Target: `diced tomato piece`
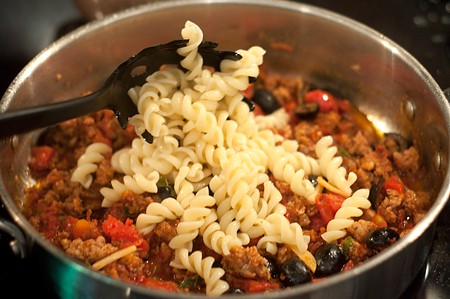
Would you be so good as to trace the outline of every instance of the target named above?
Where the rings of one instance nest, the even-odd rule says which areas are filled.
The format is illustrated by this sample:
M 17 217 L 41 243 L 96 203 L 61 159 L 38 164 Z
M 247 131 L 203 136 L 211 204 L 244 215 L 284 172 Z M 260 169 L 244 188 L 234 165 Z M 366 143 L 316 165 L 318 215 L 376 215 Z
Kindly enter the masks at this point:
M 254 103 L 255 108 L 254 108 L 253 112 L 255 116 L 262 115 L 264 115 L 264 113 L 261 108 L 258 104 Z
M 154 278 L 143 276 L 145 275 L 140 274 L 137 278 L 137 282 L 141 285 L 143 285 L 150 288 L 155 289 L 174 292 L 179 291 L 179 287 L 178 286 L 175 282 L 169 281 L 159 280 Z
M 317 208 L 320 215 L 326 226 L 334 217 L 334 213 L 332 211 L 331 204 L 327 202 L 319 202 L 321 203 L 317 203 Z
M 51 161 L 54 156 L 55 152 L 53 148 L 48 146 L 39 146 L 33 148 L 31 154 L 30 162 L 29 164 L 31 169 L 36 172 L 42 172 L 50 170 L 52 168 Z
M 384 186 L 385 191 L 391 189 L 396 190 L 402 193 L 404 192 L 404 184 L 402 183 L 397 175 L 393 175 L 385 181 Z
M 305 94 L 305 101 L 308 102 L 315 102 L 319 104 L 320 110 L 321 112 L 338 111 L 338 107 L 337 102 L 335 98 L 331 93 L 324 91 L 320 89 L 317 89 L 310 91 Z
M 340 208 L 345 198 L 340 195 L 332 193 L 321 193 L 316 198 L 316 206 L 321 217 L 325 224 L 325 225 L 334 218 L 336 213 Z
M 252 99 L 254 92 L 254 83 L 250 83 L 247 88 L 248 89 L 246 89 L 242 92 L 244 96 L 248 99 Z
M 110 215 L 102 224 L 102 229 L 106 235 L 110 237 L 112 243 L 120 247 L 125 247 L 129 246 L 134 245 L 141 251 L 140 255 L 145 256 L 149 249 L 148 243 L 141 237 L 133 223 L 132 219 L 127 219 L 124 223 Z
M 245 292 L 248 293 L 261 293 L 267 291 L 271 291 L 275 290 L 280 289 L 281 286 L 279 282 L 275 280 L 263 281 L 256 280 L 250 279 L 236 279 L 232 282 L 233 287 L 240 289 Z

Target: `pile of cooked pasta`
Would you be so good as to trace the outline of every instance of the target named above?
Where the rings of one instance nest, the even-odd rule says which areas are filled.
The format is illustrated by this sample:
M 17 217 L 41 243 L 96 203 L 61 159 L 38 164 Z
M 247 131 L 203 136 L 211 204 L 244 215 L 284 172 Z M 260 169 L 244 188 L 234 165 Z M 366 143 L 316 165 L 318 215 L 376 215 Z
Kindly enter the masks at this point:
M 186 271 L 204 281 L 206 295 L 217 295 L 231 291 L 226 271 L 216 259 L 234 254 L 236 248 L 254 248 L 268 256 L 287 255 L 286 250 L 303 263 L 311 274 L 317 271 L 318 263 L 314 254 L 320 244 L 339 244 L 348 239 L 349 231 L 358 219 L 373 219 L 380 214 L 374 212 L 369 190 L 371 185 L 357 184 L 358 175 L 344 167 L 344 157 L 336 145 L 331 135 L 320 136 L 309 154 L 304 153 L 298 140 L 279 133 L 290 123 L 292 115 L 283 105 L 271 113 L 255 113 L 244 97 L 245 91 L 253 84 L 248 80 L 259 76 L 265 50 L 258 46 L 236 51 L 242 58 L 238 60 L 222 60 L 219 71 L 204 66 L 198 48 L 203 39 L 203 31 L 189 20 L 181 32 L 182 38 L 189 42 L 177 51 L 183 58 L 180 64 L 184 70 L 172 65 L 165 66 L 148 77 L 145 84 L 129 89 L 129 95 L 139 112 L 128 121 L 135 131 L 135 136 L 128 146 L 114 150 L 112 145 L 101 141 L 90 144 L 80 156 L 70 176 L 73 184 L 79 184 L 86 190 L 90 190 L 104 162 L 110 163 L 114 172 L 107 184 L 100 186 L 99 191 L 102 197 L 101 208 L 112 209 L 119 204 L 126 193 L 151 197 L 159 192 L 163 181 L 174 190 L 169 195 L 150 200 L 146 208 L 135 217 L 135 222 L 124 222 L 126 227 L 136 227 L 138 236 L 150 236 L 157 226 L 169 221 L 176 229 L 176 234 L 167 242 L 171 253 L 170 266 L 177 271 Z M 284 196 L 288 193 L 302 199 L 310 206 L 309 215 L 318 214 L 316 206 L 319 196 L 331 194 L 341 199 L 330 218 L 316 226 L 318 235 L 307 233 L 288 211 Z M 100 271 L 110 264 L 139 254 L 140 243 L 130 243 L 126 246 L 112 249 L 90 262 L 93 268 Z M 73 220 L 75 229 L 90 225 L 95 212 L 88 210 L 85 222 Z M 94 239 L 105 245 L 105 238 L 100 233 L 87 236 L 83 233 L 73 233 L 83 240 Z M 113 220 L 105 216 L 101 227 L 105 232 Z M 153 135 L 153 143 L 148 143 L 142 136 L 145 132 Z M 284 283 L 288 287 L 297 283 Z M 288 276 L 285 270 L 282 279 Z M 77 238 L 73 237 L 70 242 L 75 242 Z M 259 291 L 267 290 L 260 286 Z
M 225 273 L 220 267 L 213 267 L 212 259 L 199 252 L 192 252 L 193 241 L 199 234 L 209 248 L 222 255 L 228 255 L 231 247 L 247 245 L 252 239 L 261 237 L 256 245 L 275 255 L 277 251 L 277 244 L 285 244 L 314 269 L 314 258 L 307 251 L 309 240 L 298 223 L 292 223 L 284 216 L 286 209 L 280 202 L 283 196 L 270 180 L 268 174 L 269 170 L 278 179 L 288 183 L 293 192 L 314 202 L 316 196 L 325 188 L 348 197 L 322 237 L 329 243 L 346 235 L 345 228 L 353 223 L 352 217 L 362 216 L 362 210 L 370 207 L 367 188 L 352 192 L 351 187 L 357 176 L 346 171 L 330 136 L 324 137 L 316 144 L 317 159 L 307 156 L 298 151 L 298 143 L 292 140 L 285 140 L 268 128 L 260 130 L 257 120 L 244 100 L 242 92 L 249 86 L 249 77 L 257 77 L 265 51 L 259 47 L 235 51 L 243 57 L 239 61 L 222 60 L 220 72 L 205 68 L 198 47 L 203 40 L 203 33 L 196 24 L 188 21 L 182 31 L 182 38 L 188 40 L 186 47 L 180 48 L 177 53 L 185 57 L 180 63 L 188 72 L 173 67 L 153 73 L 144 85 L 130 90 L 129 95 L 140 112 L 129 120 L 135 127 L 138 135 L 148 132 L 155 138 L 151 144 L 139 137 L 132 141 L 132 146 L 113 153 L 112 164 L 115 170 L 125 174 L 123 181 L 113 180 L 111 186 L 102 189 L 103 207 L 109 207 L 120 198 L 121 193 L 128 189 L 139 194 L 146 192 L 157 193 L 157 181 L 163 177 L 174 183 L 176 198 L 169 197 L 160 202 L 151 203 L 144 214 L 138 216 L 136 225 L 141 233 L 149 233 L 159 221 L 180 219 L 177 229 L 178 234 L 169 244 L 176 254 L 171 266 L 195 272 L 206 281 L 206 294 L 220 294 L 228 290 L 228 284 L 220 279 Z M 92 180 L 91 173 L 96 170 L 95 163 L 101 161 L 101 155 L 112 150 L 104 144 L 93 144 L 80 159 L 72 178 L 87 187 Z M 308 179 L 309 174 L 326 178 L 316 186 Z

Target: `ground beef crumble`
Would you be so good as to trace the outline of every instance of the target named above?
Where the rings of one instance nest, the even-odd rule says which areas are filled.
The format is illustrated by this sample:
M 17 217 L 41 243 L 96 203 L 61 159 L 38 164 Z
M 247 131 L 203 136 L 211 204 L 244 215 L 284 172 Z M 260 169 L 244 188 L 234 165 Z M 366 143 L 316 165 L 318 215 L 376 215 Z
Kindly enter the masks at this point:
M 259 280 L 270 280 L 270 273 L 266 265 L 268 263 L 267 259 L 263 257 L 259 254 L 258 250 L 255 246 L 247 247 L 243 247 L 237 246 L 230 249 L 230 254 L 223 257 L 221 265 L 227 274 L 235 277 L 256 279 Z
M 118 250 L 118 248 L 107 242 L 103 236 L 100 236 L 95 239 L 90 239 L 86 240 L 76 239 L 72 241 L 68 239 L 61 240 L 61 244 L 66 253 L 71 256 L 86 262 L 90 264 L 94 263 L 101 259 Z

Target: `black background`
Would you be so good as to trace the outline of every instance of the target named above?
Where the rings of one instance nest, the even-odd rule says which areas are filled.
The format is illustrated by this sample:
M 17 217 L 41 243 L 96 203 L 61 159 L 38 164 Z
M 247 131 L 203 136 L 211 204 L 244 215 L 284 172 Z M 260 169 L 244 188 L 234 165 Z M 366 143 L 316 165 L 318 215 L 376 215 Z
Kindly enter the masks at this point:
M 324 0 L 306 1 L 302 2 L 322 7 L 352 18 L 380 32 L 407 50 L 426 68 L 443 90 L 450 87 L 450 1 L 434 0 L 368 0 L 364 1 L 346 0 Z M 54 40 L 85 22 L 74 3 L 69 0 L 4 0 L 0 9 L 0 91 L 2 95 L 9 85 L 22 68 L 37 54 Z M 450 298 L 450 207 L 448 203 L 438 220 L 436 235 L 428 261 L 416 278 L 400 299 L 424 299 Z M 45 284 L 41 278 L 34 275 L 37 266 L 32 256 L 23 260 L 16 258 L 9 249 L 8 245 L 11 240 L 9 236 L 0 233 L 0 298 L 6 298 L 6 293 L 14 292 L 14 297 L 19 298 L 39 295 L 44 298 L 55 298 L 52 286 Z M 1 205 L 0 217 L 8 218 L 8 214 Z

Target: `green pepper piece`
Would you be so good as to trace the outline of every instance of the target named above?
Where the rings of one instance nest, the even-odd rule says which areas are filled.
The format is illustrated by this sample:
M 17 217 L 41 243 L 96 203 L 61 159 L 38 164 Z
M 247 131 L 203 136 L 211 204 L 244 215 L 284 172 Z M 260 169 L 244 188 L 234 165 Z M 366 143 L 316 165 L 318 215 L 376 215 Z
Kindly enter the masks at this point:
M 192 289 L 196 287 L 198 282 L 199 276 L 197 275 L 193 275 L 195 276 L 187 277 L 182 281 L 180 282 L 180 286 L 181 288 L 185 288 Z
M 349 236 L 350 237 L 345 238 L 342 243 L 342 247 L 344 255 L 345 255 L 347 260 L 348 260 L 350 256 L 350 252 L 353 248 L 353 242 L 355 241 L 353 237 Z

